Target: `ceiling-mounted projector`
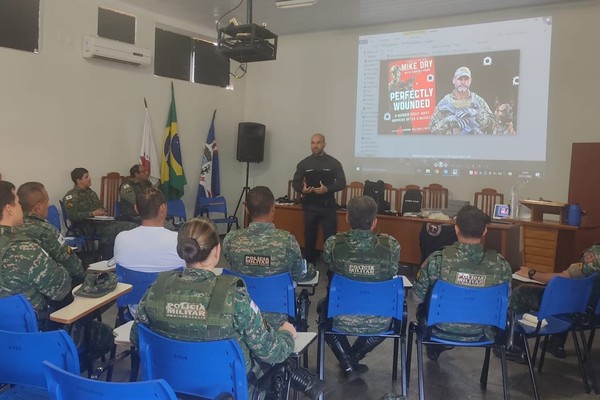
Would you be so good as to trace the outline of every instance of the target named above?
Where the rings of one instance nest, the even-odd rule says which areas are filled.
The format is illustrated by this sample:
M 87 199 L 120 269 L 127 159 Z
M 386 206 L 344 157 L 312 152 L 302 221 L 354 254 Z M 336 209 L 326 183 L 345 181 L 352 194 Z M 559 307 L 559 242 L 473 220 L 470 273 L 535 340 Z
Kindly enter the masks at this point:
M 281 9 L 290 8 L 295 8 L 308 6 L 312 6 L 317 4 L 317 0 L 279 0 L 275 3 L 277 8 Z
M 222 54 L 240 63 L 275 60 L 277 52 L 277 42 L 278 36 L 269 31 L 265 27 L 250 23 L 251 24 L 237 25 L 231 24 L 224 28 L 218 29 L 218 51 Z
M 256 24 L 252 23 L 252 0 L 247 0 L 247 24 L 239 25 L 236 19 L 232 19 L 227 27 L 223 28 L 218 28 L 217 22 L 218 42 L 218 51 L 225 56 L 241 63 L 275 60 L 277 51 L 277 44 L 278 36 L 267 30 L 265 26 L 260 26 Z

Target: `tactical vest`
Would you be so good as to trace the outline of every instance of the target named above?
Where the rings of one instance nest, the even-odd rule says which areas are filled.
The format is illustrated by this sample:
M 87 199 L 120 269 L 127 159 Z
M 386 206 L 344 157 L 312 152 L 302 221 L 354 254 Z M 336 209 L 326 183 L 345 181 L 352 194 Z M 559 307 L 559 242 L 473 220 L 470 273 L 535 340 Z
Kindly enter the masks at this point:
M 25 241 L 30 241 L 30 239 L 24 235 L 16 233 L 13 234 L 3 235 L 0 236 L 0 265 L 3 265 L 2 261 L 7 250 L 8 250 L 12 243 L 20 242 Z M 4 282 L 2 273 L 2 269 L 0 267 L 0 286 L 4 286 Z
M 371 249 L 367 251 L 360 251 L 353 248 L 348 241 L 345 233 L 338 233 L 335 238 L 335 242 L 332 251 L 332 268 L 333 272 L 353 279 L 364 281 L 380 281 L 390 279 L 396 270 L 396 265 L 392 265 L 392 253 L 390 250 L 389 237 L 386 235 L 377 235 L 377 244 Z
M 497 252 L 492 250 L 486 250 L 484 253 L 484 258 L 478 263 L 465 259 L 457 259 L 457 255 L 458 249 L 454 246 L 445 246 L 442 251 L 443 258 L 442 263 L 440 278 L 445 281 L 462 286 L 483 287 L 493 286 L 501 283 L 491 274 L 482 273 L 481 264 L 496 265 L 500 264 L 500 258 Z
M 245 285 L 243 281 L 237 277 L 226 275 L 217 276 L 216 279 L 207 279 L 203 281 L 187 281 L 180 279 L 182 273 L 174 270 L 173 272 L 161 273 L 152 287 L 152 296 L 147 297 L 145 306 L 146 312 L 152 324 L 151 329 L 160 334 L 180 340 L 208 341 L 224 339 L 233 337 L 235 331 L 233 323 L 233 304 L 236 287 Z

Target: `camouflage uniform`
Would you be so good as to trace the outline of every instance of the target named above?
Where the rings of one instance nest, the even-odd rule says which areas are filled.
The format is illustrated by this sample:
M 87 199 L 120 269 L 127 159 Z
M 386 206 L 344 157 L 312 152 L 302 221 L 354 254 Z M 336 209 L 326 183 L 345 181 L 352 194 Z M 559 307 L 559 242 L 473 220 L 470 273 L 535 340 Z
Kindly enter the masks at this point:
M 330 273 L 337 274 L 360 281 L 382 281 L 392 279 L 397 274 L 400 252 L 400 246 L 396 239 L 386 234 L 375 234 L 368 230 L 360 230 L 356 229 L 348 232 L 340 233 L 328 238 L 324 245 L 323 260 L 328 264 Z M 333 325 L 336 329 L 347 332 L 360 334 L 379 333 L 388 329 L 390 325 L 391 319 L 371 316 L 338 316 L 333 319 Z
M 153 187 L 152 183 L 148 180 L 141 181 L 139 182 L 134 179 L 128 179 L 122 183 L 119 190 L 121 206 L 121 217 L 131 219 L 138 216 L 134 209 L 137 194 L 142 193 L 147 189 Z
M 483 287 L 493 286 L 506 282 L 510 283 L 512 278 L 512 271 L 507 261 L 499 254 L 492 250 L 484 250 L 482 244 L 468 244 L 457 242 L 453 245 L 445 247 L 431 254 L 425 261 L 417 276 L 417 280 L 414 287 L 414 293 L 421 301 L 426 299 L 435 282 L 439 279 L 462 286 Z M 445 339 L 463 341 L 478 341 L 484 336 L 489 340 L 493 340 L 495 336 L 492 328 L 469 324 L 439 324 L 434 327 L 434 336 Z
M 16 294 L 21 293 L 28 299 L 37 312 L 45 309 L 48 300 L 61 301 L 71 291 L 71 279 L 67 270 L 52 260 L 42 248 L 34 241 L 18 233 L 14 227 L 0 226 L 0 297 L 5 297 Z
M 453 93 L 446 95 L 435 107 L 430 123 L 431 133 L 436 134 L 452 135 L 471 134 L 491 134 L 495 121 L 494 115 L 483 98 L 472 92 L 471 91 L 469 99 L 456 99 Z M 459 124 L 459 120 L 462 120 L 463 128 Z M 464 116 L 461 119 L 461 112 Z M 465 114 L 470 111 L 470 115 Z
M 247 373 L 254 367 L 255 359 L 271 364 L 280 363 L 286 360 L 293 350 L 294 341 L 290 332 L 271 330 L 263 321 L 260 311 L 250 298 L 243 282 L 237 278 L 230 276 L 216 277 L 213 272 L 200 269 L 187 268 L 182 272 L 164 272 L 144 295 L 140 302 L 137 317 L 131 333 L 131 342 L 138 344 L 137 324 L 142 323 L 158 333 L 177 340 L 194 341 L 216 340 L 231 337 L 237 340 L 244 354 Z M 211 311 L 211 300 L 218 280 L 227 286 L 227 295 L 220 314 Z M 176 303 L 185 304 L 190 311 L 186 313 L 184 307 L 172 307 Z
M 90 188 L 84 190 L 76 186 L 63 197 L 68 219 L 74 223 L 84 223 L 84 229 L 88 232 L 95 232 L 99 234 L 101 238 L 100 240 L 103 245 L 112 245 L 117 234 L 122 231 L 135 228 L 137 225 L 131 222 L 119 221 L 104 221 L 93 224 L 85 219 L 94 217 L 92 212 L 103 207 L 97 194 Z
M 223 255 L 229 263 L 233 271 L 252 276 L 269 276 L 285 272 L 290 272 L 294 281 L 305 281 L 313 278 L 316 273 L 312 264 L 307 265 L 306 271 L 303 267 L 303 261 L 299 246 L 294 236 L 284 230 L 276 229 L 273 223 L 259 222 L 252 222 L 248 228 L 229 232 L 223 240 Z M 270 326 L 278 327 L 284 322 L 288 320 L 288 316 L 284 314 L 264 313 Z
M 536 285 L 529 285 L 525 284 L 517 287 L 512 294 L 510 301 L 510 309 L 517 313 L 524 313 L 539 310 L 544 290 L 544 286 Z M 575 279 L 581 279 L 596 273 L 600 273 L 600 244 L 596 244 L 585 250 L 579 263 L 572 264 L 567 270 L 570 278 Z M 600 287 L 598 279 L 594 288 L 594 294 L 592 297 L 592 302 L 594 305 L 600 295 Z
M 28 237 L 37 240 L 44 251 L 58 264 L 65 268 L 73 280 L 77 282 L 81 282 L 85 275 L 81 260 L 75 255 L 60 232 L 55 227 L 39 216 L 32 213 L 24 214 L 24 224 L 19 228 L 19 232 Z

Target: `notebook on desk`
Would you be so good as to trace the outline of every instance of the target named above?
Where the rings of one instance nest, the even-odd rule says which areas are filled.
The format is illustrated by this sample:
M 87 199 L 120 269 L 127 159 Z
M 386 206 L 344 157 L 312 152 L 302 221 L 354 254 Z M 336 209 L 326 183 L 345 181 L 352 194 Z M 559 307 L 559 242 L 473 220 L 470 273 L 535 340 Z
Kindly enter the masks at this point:
M 494 211 L 492 217 L 492 221 L 496 222 L 501 221 L 504 219 L 509 218 L 510 214 L 510 206 L 506 204 L 495 204 L 494 209 Z

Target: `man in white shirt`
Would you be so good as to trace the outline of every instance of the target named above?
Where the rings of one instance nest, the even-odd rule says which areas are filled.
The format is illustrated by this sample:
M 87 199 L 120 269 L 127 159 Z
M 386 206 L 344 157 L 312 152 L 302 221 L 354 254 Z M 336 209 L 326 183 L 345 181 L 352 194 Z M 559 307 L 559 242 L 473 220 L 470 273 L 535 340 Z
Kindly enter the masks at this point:
M 131 230 L 119 233 L 115 239 L 114 254 L 115 262 L 126 268 L 142 272 L 161 272 L 185 266 L 185 262 L 177 255 L 177 233 L 164 228 L 167 211 L 167 205 L 165 197 L 161 191 L 155 188 L 148 188 L 136 196 L 136 209 L 142 220 L 141 226 Z

